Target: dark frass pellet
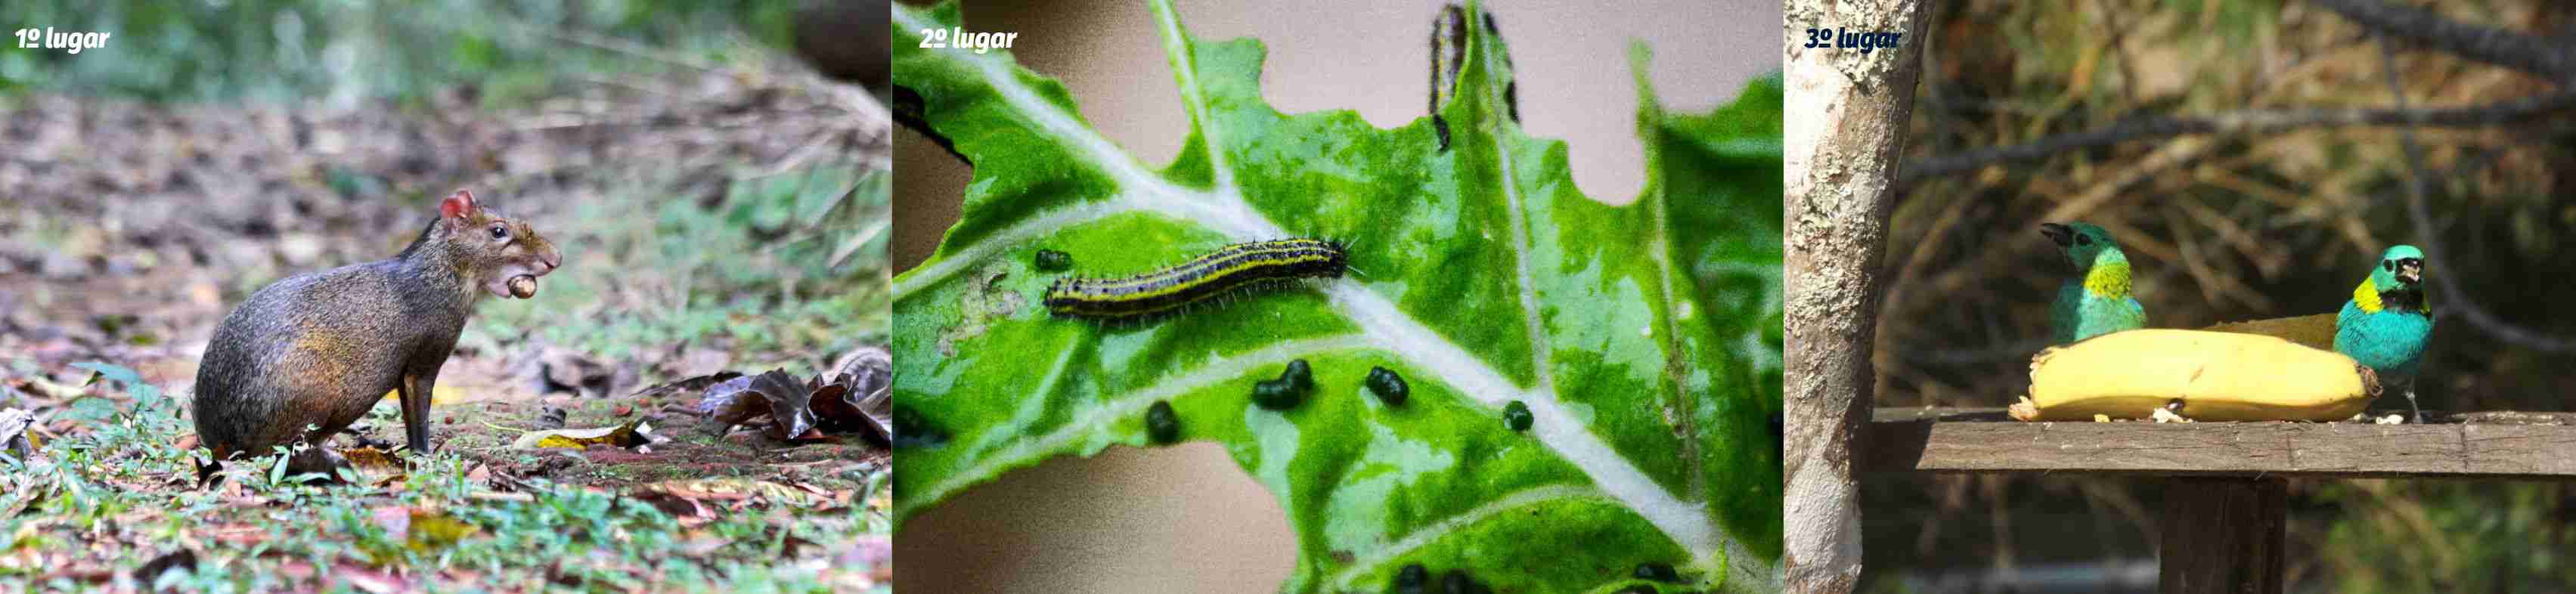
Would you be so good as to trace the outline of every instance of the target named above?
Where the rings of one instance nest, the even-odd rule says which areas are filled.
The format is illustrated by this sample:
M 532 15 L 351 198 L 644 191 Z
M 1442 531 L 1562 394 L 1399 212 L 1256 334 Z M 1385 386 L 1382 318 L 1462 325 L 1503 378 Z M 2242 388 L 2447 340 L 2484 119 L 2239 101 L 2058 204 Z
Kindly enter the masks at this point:
M 1178 439 L 1179 431 L 1177 416 L 1168 402 L 1158 400 L 1149 406 L 1145 418 L 1145 425 L 1150 439 L 1155 443 L 1169 444 Z
M 1391 592 L 1395 594 L 1422 594 L 1429 580 L 1427 570 L 1422 564 L 1414 563 L 1401 568 L 1394 578 Z
M 1372 367 L 1365 380 L 1365 386 L 1389 406 L 1402 406 L 1409 396 L 1409 387 L 1400 375 L 1393 371 L 1380 367 Z
M 945 443 L 950 437 L 916 411 L 908 407 L 894 406 L 891 415 L 893 435 L 891 441 L 892 448 L 905 449 L 921 447 L 934 447 Z
M 1269 410 L 1282 411 L 1293 408 L 1302 402 L 1303 396 L 1311 389 L 1313 384 L 1310 365 L 1301 358 L 1290 362 L 1280 376 L 1274 379 L 1261 381 L 1255 384 L 1252 400 L 1255 404 Z
M 1676 583 L 1681 581 L 1674 567 L 1668 564 L 1650 562 L 1638 564 L 1632 575 L 1637 579 L 1671 583 Z
M 1263 408 L 1276 411 L 1285 411 L 1298 405 L 1302 399 L 1301 395 L 1292 388 L 1292 384 L 1284 380 L 1273 379 L 1258 381 L 1253 390 L 1252 399 L 1253 403 Z
M 1040 250 L 1035 254 L 1034 261 L 1035 267 L 1042 271 L 1055 272 L 1066 270 L 1072 268 L 1072 257 L 1065 252 L 1054 250 Z
M 1311 369 L 1308 363 L 1302 359 L 1295 359 L 1288 363 L 1280 378 L 1289 382 L 1292 388 L 1302 393 L 1311 390 L 1313 386 Z
M 1515 400 L 1507 404 L 1504 410 L 1504 418 L 1508 427 L 1514 431 L 1525 431 L 1532 425 L 1533 415 L 1523 402 Z
M 1485 594 L 1491 592 L 1490 588 L 1476 581 L 1464 569 L 1454 569 L 1445 573 L 1442 579 L 1441 590 L 1442 594 Z

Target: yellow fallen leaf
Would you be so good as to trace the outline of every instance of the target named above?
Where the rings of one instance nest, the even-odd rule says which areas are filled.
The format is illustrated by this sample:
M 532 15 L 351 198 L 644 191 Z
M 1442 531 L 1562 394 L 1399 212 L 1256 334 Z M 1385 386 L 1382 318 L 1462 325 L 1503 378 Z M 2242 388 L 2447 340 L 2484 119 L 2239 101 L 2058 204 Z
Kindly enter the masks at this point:
M 431 390 L 432 405 L 443 402 L 456 402 L 466 397 L 467 393 L 463 388 L 452 386 L 436 386 Z M 380 400 L 398 401 L 400 389 L 388 391 Z
M 404 470 L 400 463 L 384 451 L 369 447 L 357 447 L 340 450 L 342 455 L 352 468 L 364 474 L 381 476 L 401 474 Z
M 739 478 L 719 478 L 715 479 L 673 479 L 645 485 L 644 490 L 666 493 L 686 498 L 737 501 L 760 497 L 782 503 L 800 506 L 817 506 L 828 502 L 829 498 L 795 487 L 774 482 Z
M 407 543 L 415 551 L 430 553 L 440 552 L 452 547 L 458 542 L 477 533 L 479 528 L 441 512 L 429 510 L 415 510 L 410 513 Z
M 647 436 L 651 431 L 651 426 L 638 420 L 624 425 L 598 428 L 533 431 L 522 434 L 513 444 L 513 448 L 549 448 L 582 449 L 594 445 L 608 445 L 620 447 L 635 447 L 649 443 Z

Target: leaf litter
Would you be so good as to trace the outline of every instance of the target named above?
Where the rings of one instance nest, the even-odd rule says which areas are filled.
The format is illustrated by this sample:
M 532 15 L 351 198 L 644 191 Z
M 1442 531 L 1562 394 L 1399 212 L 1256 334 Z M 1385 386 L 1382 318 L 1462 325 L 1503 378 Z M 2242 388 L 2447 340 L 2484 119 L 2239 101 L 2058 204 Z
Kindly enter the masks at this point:
M 626 497 L 695 500 L 724 489 L 660 489 L 660 481 L 719 475 L 752 496 L 721 495 L 692 529 L 723 522 L 771 525 L 769 544 L 796 542 L 777 563 L 848 558 L 865 550 L 849 536 L 884 529 L 882 492 L 883 445 L 847 419 L 851 383 L 838 374 L 805 383 L 804 439 L 786 443 L 682 439 L 648 453 L 611 450 L 528 457 L 503 446 L 556 410 L 555 426 L 607 425 L 640 437 L 686 394 L 617 394 L 647 378 L 747 362 L 822 365 L 829 354 L 882 339 L 882 328 L 788 329 L 787 340 L 742 341 L 739 333 L 769 331 L 744 316 L 693 334 L 643 333 L 621 352 L 590 344 L 546 344 L 530 318 L 552 327 L 614 329 L 635 311 L 663 311 L 689 288 L 641 263 L 596 259 L 588 296 L 549 291 L 544 314 L 478 313 L 441 378 L 432 415 L 441 456 L 428 462 L 364 447 L 343 449 L 363 481 L 337 486 L 292 485 L 265 465 L 240 465 L 215 489 L 191 491 L 187 475 L 196 440 L 184 417 L 199 354 L 226 308 L 269 279 L 390 256 L 419 231 L 424 195 L 460 186 L 491 188 L 498 204 L 567 245 L 606 234 L 580 206 L 631 195 L 693 197 L 659 213 L 714 213 L 734 186 L 764 175 L 882 161 L 885 122 L 848 110 L 862 91 L 823 83 L 784 64 L 757 62 L 717 70 L 663 75 L 677 94 L 604 87 L 577 91 L 585 98 L 519 112 L 485 113 L 469 88 L 430 98 L 427 112 L 378 104 L 168 105 L 34 93 L 0 105 L 0 127 L 28 140 L 0 160 L 17 216 L 0 221 L 0 432 L 0 526 L 14 546 L 0 553 L 0 576 L 145 591 L 200 571 L 256 571 L 261 589 L 303 590 L 323 577 L 365 591 L 415 591 L 472 585 L 519 591 L 533 585 L 462 565 L 427 564 L 445 555 L 487 551 L 523 529 L 506 515 L 543 515 L 547 501 L 606 506 Z M 591 554 L 541 560 L 548 582 L 651 591 L 655 575 L 690 560 L 643 560 L 605 541 Z M 351 433 L 400 436 L 401 420 L 382 406 Z M 819 574 L 833 583 L 883 582 L 884 566 Z M 351 532 L 330 517 L 348 511 L 399 523 Z M 718 557 L 743 558 L 747 546 L 729 531 L 690 537 L 726 543 Z M 762 226 L 760 237 L 805 237 L 813 221 Z M 116 519 L 82 518 L 121 508 Z

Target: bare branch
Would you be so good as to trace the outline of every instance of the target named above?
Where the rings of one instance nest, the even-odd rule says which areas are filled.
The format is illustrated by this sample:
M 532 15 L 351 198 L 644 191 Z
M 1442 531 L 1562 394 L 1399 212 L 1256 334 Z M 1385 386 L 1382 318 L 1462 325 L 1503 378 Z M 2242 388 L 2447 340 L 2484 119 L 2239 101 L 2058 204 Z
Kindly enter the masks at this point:
M 2563 90 L 2549 94 L 2470 107 L 2416 110 L 2404 109 L 2337 109 L 2251 110 L 2201 118 L 2157 118 L 2125 122 L 2101 129 L 2050 136 L 2025 143 L 1967 151 L 1950 156 L 1915 161 L 1899 174 L 1898 186 L 1909 186 L 1927 179 L 1951 175 L 2002 162 L 2038 160 L 2071 152 L 2128 142 L 2197 134 L 2220 135 L 2242 135 L 2308 128 L 2363 126 L 2465 127 L 2495 126 L 2576 109 L 2576 90 Z
M 2475 302 L 2466 291 L 2460 289 L 2453 274 L 2432 274 L 2433 285 L 2441 292 L 2442 311 L 2455 313 L 2471 325 L 2501 341 L 2524 348 L 2549 352 L 2563 352 L 2576 347 L 2576 341 L 2547 335 L 2519 327 L 2496 316 Z M 2437 271 L 2450 270 L 2445 264 L 2438 231 L 2432 222 L 2427 197 L 2431 181 L 2423 168 L 2424 156 L 2411 127 L 2399 127 L 2399 138 L 2407 166 L 2407 209 L 2429 269 Z M 2392 43 L 2383 38 L 2380 42 L 2386 77 L 2397 107 L 2403 110 L 2406 100 L 2394 63 L 2395 58 Z
M 2068 152 L 2189 134 L 2238 135 L 2323 127 L 2382 126 L 2480 127 L 2500 125 L 2576 108 L 2576 89 L 2556 93 L 2477 106 L 2416 111 L 2404 109 L 2372 109 L 2253 110 L 2202 118 L 2149 118 L 2118 123 L 2102 129 L 2051 136 L 2019 144 L 1970 151 L 1911 163 L 1898 175 L 1899 188 L 1997 163 L 2038 160 Z M 2554 81 L 2576 80 L 2576 57 L 2548 38 L 2502 29 L 2461 23 L 2420 8 L 2361 0 L 2318 0 L 2319 4 L 2369 30 L 2408 39 L 2462 58 L 2544 76 Z
M 2456 22 L 2423 8 L 2364 0 L 2315 0 L 2317 4 L 2369 30 L 2398 37 L 2467 59 L 2540 75 L 2555 81 L 2567 81 L 2576 66 L 2561 45 L 2545 38 L 2504 29 Z

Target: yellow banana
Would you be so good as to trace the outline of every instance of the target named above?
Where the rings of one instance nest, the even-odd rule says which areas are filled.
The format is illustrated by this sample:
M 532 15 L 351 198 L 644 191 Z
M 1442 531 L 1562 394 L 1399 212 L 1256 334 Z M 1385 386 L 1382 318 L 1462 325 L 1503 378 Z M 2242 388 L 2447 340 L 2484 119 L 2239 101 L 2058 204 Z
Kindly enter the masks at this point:
M 2014 418 L 2026 421 L 2081 421 L 2100 415 L 2125 419 L 2149 418 L 2158 407 L 2201 421 L 2342 420 L 2359 413 L 2381 391 L 2373 371 L 2346 356 L 2268 336 L 2207 331 L 2146 329 L 2113 333 L 2042 351 L 2033 358 L 2030 393 L 2008 410 Z

